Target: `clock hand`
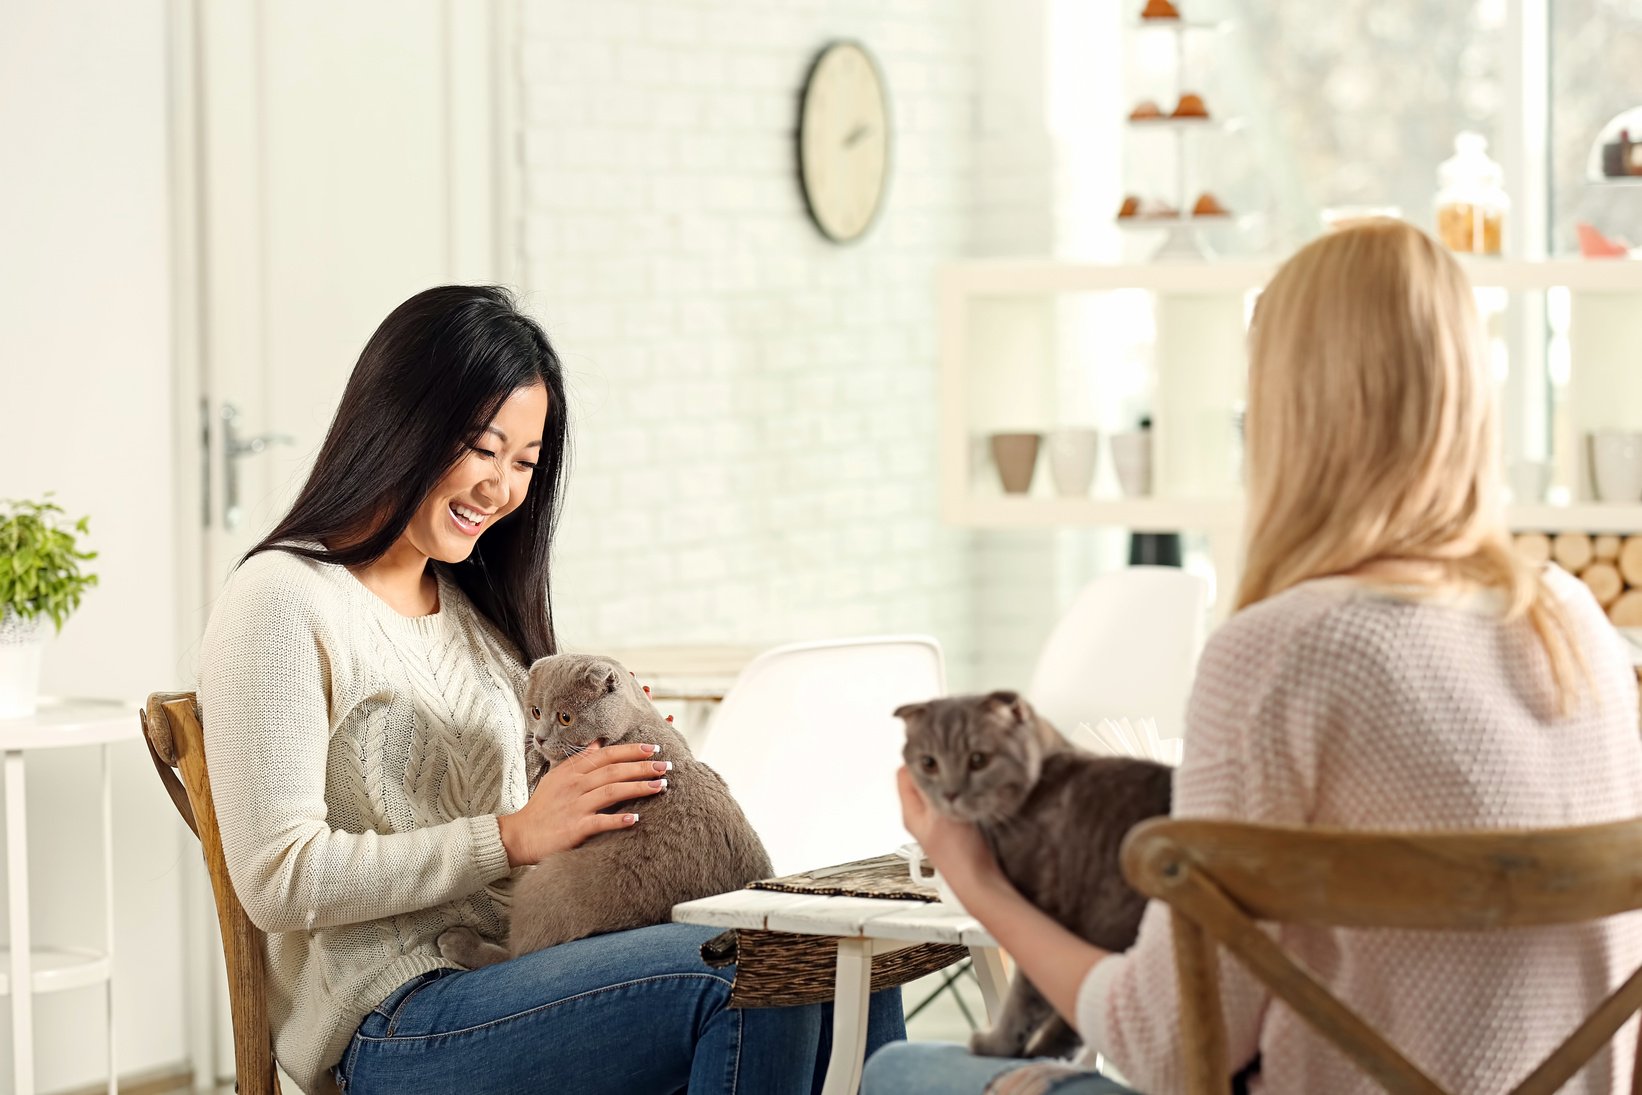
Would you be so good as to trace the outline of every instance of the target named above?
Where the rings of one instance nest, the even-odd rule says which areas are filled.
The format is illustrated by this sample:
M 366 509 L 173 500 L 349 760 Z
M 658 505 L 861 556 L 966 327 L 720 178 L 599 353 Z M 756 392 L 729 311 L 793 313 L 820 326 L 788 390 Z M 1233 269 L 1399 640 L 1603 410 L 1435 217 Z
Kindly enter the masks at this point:
M 856 127 L 851 133 L 847 135 L 843 143 L 843 147 L 849 148 L 854 146 L 871 133 L 872 129 L 870 125 L 862 124 Z

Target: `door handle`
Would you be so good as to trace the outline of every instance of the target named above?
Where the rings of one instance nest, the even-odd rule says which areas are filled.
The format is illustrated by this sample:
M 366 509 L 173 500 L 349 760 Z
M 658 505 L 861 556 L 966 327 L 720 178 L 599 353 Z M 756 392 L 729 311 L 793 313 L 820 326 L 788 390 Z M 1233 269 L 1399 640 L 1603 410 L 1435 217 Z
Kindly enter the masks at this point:
M 224 468 L 224 525 L 229 530 L 236 529 L 244 516 L 240 501 L 238 461 L 247 456 L 262 453 L 272 444 L 292 444 L 295 439 L 288 435 L 270 433 L 249 437 L 240 437 L 236 425 L 241 413 L 233 404 L 225 403 L 222 408 Z

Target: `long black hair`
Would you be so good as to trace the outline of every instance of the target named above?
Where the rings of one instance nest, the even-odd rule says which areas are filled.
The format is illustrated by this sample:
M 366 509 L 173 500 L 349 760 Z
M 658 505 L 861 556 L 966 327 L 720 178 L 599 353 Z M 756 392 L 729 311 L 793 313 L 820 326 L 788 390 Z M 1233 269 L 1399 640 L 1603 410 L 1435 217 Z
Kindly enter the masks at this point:
M 524 503 L 479 539 L 469 560 L 456 566 L 433 561 L 513 644 L 526 663 L 557 651 L 551 608 L 550 549 L 561 506 L 568 459 L 568 419 L 561 363 L 540 326 L 520 311 L 509 293 L 499 287 L 451 285 L 424 290 L 395 308 L 372 335 L 357 361 L 310 475 L 290 511 L 245 558 L 273 548 L 347 567 L 363 567 L 379 560 L 402 535 L 422 502 L 489 424 L 511 393 L 543 382 L 550 397 L 542 448 Z

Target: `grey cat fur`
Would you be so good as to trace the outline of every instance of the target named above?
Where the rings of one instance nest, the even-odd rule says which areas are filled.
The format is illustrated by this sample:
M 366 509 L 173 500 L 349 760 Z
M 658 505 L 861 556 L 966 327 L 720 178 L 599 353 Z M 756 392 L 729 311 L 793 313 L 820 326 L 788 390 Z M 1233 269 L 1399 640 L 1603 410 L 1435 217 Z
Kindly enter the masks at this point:
M 468 927 L 451 928 L 437 940 L 444 958 L 471 969 L 579 938 L 667 922 L 674 904 L 737 889 L 771 874 L 770 858 L 720 776 L 693 757 L 683 737 L 660 715 L 630 673 L 612 658 L 562 653 L 541 659 L 531 666 L 524 702 L 530 736 L 525 747 L 550 765 L 571 757 L 597 739 L 608 745 L 650 742 L 662 746 L 656 758 L 673 762 L 665 792 L 611 807 L 607 812 L 638 812 L 642 819 L 630 828 L 599 834 L 575 848 L 549 856 L 521 876 L 514 889 L 509 937 L 505 946 L 484 939 Z M 568 716 L 569 725 L 560 725 L 559 712 Z
M 900 707 L 894 714 L 906 721 L 907 740 L 903 755 L 917 785 L 937 811 L 978 825 L 1006 875 L 1023 896 L 1081 938 L 1109 951 L 1123 951 L 1133 943 L 1146 902 L 1123 878 L 1118 858 L 1122 841 L 1134 823 L 1170 811 L 1172 769 L 1135 758 L 1097 756 L 1074 748 L 1017 693 L 1001 691 L 985 695 L 953 697 Z M 997 1023 L 971 1037 L 971 1052 L 988 1056 L 1065 1057 L 1074 1051 L 1081 1040 L 1024 975 L 1017 972 Z

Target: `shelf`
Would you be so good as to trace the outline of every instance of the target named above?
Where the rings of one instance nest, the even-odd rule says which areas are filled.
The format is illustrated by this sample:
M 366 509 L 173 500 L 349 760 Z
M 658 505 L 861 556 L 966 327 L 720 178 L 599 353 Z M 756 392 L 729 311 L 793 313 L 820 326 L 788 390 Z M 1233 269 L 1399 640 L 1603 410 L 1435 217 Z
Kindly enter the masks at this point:
M 1222 261 L 1166 261 L 1126 264 L 1102 264 L 1025 257 L 969 260 L 946 265 L 939 274 L 943 291 L 964 296 L 1025 296 L 1137 289 L 1163 294 L 1193 295 L 1241 293 L 1257 289 L 1266 283 L 1279 264 L 1273 259 L 1230 259 Z M 1586 293 L 1642 293 L 1642 261 L 1619 259 L 1559 259 L 1539 261 L 1462 256 L 1460 262 L 1475 286 L 1519 290 L 1565 287 Z
M 1243 118 L 1221 118 L 1213 116 L 1185 116 L 1163 115 L 1139 118 L 1131 117 L 1126 118 L 1126 124 L 1136 130 L 1145 130 L 1149 129 L 1164 130 L 1176 129 L 1185 130 L 1199 129 L 1218 130 L 1229 132 L 1237 131 L 1247 125 Z
M 1509 506 L 1507 510 L 1508 523 L 1513 531 L 1530 531 L 1551 532 L 1570 531 L 1623 534 L 1642 532 L 1642 504 L 1629 504 L 1588 502 L 1565 505 L 1538 504 Z
M 1205 21 L 1195 21 L 1177 18 L 1173 19 L 1146 19 L 1142 18 L 1128 24 L 1130 30 L 1158 30 L 1179 33 L 1189 31 L 1212 33 L 1222 33 L 1231 30 L 1235 25 L 1232 20 Z
M 32 951 L 32 981 L 34 994 L 48 993 L 100 984 L 110 979 L 111 964 L 106 953 L 84 948 L 60 947 L 35 947 Z M 11 990 L 10 948 L 0 947 L 0 995 L 9 995 Z
M 1168 532 L 1216 528 L 1229 529 L 1241 523 L 1242 502 L 1234 499 L 1180 499 L 1145 497 L 1112 499 L 986 495 L 969 497 L 957 522 L 977 528 L 1036 528 L 1070 526 L 1127 528 L 1139 532 Z
M 1113 527 L 1142 532 L 1233 531 L 1242 523 L 1242 501 L 1237 499 L 1126 498 L 1112 499 L 992 495 L 969 496 L 953 519 L 968 527 L 996 529 L 1068 527 Z M 1507 508 L 1507 522 L 1512 531 L 1612 533 L 1619 534 L 1642 533 L 1642 505 L 1591 502 L 1568 505 L 1514 505 Z

